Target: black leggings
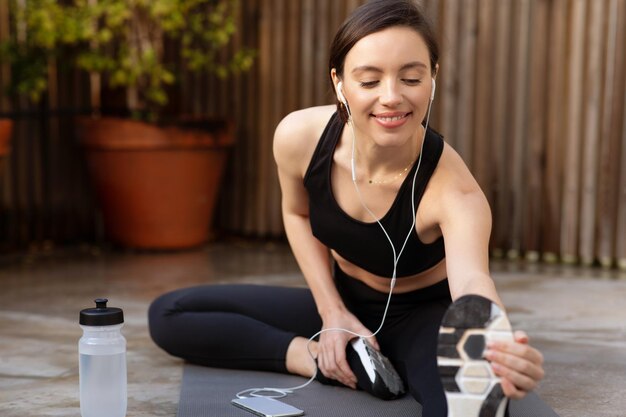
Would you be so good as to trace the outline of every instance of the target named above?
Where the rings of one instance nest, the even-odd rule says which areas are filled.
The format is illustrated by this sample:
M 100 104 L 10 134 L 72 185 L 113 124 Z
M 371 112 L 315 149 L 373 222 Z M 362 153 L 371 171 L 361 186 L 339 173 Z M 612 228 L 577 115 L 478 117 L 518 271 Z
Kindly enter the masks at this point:
M 286 373 L 286 351 L 295 336 L 309 338 L 321 329 L 322 323 L 310 290 L 303 288 L 291 288 L 254 285 L 208 285 L 178 290 L 164 295 L 155 300 L 149 310 L 150 333 L 156 344 L 169 353 L 193 363 L 214 367 L 271 371 Z M 447 408 L 444 392 L 439 378 L 436 360 L 436 349 L 440 322 L 451 301 L 447 279 L 432 286 L 412 292 L 393 295 L 385 323 L 377 338 L 383 353 L 390 359 L 405 382 L 411 395 L 422 404 L 422 417 L 445 417 Z M 379 327 L 387 300 L 387 294 L 379 292 L 335 269 L 335 284 L 347 307 L 372 332 Z M 555 416 L 554 412 L 532 393 L 522 401 L 513 403 L 509 410 L 511 416 Z
M 149 320 L 151 336 L 158 346 L 173 355 L 197 364 L 216 367 L 286 372 L 286 351 L 295 336 L 308 338 L 320 330 L 322 323 L 310 290 L 303 288 L 292 288 L 251 285 L 209 285 L 178 290 L 159 297 L 150 307 Z M 430 287 L 407 293 L 393 295 L 385 324 L 377 337 L 381 350 L 392 362 L 407 385 L 410 392 L 423 406 L 423 417 L 438 416 L 446 409 L 445 398 L 438 374 L 436 360 L 437 335 L 441 319 L 451 301 L 447 279 Z M 336 268 L 334 280 L 345 304 L 372 332 L 380 325 L 388 295 L 372 289 L 359 281 L 352 279 Z

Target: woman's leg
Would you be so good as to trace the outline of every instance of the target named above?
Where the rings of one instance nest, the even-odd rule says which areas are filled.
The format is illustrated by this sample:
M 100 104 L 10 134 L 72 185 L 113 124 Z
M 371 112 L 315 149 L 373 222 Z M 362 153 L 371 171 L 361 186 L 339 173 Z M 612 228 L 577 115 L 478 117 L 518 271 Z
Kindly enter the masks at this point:
M 447 308 L 446 303 L 439 301 L 423 302 L 413 313 L 406 316 L 387 331 L 383 331 L 380 337 L 381 349 L 395 365 L 407 384 L 407 388 L 410 393 L 422 406 L 422 417 L 445 417 L 447 413 L 446 399 L 439 375 L 437 364 L 437 347 L 438 333 L 441 319 Z
M 385 339 L 391 336 L 392 340 L 401 340 L 404 336 L 409 335 L 408 350 L 403 349 L 402 344 L 395 343 L 395 348 L 390 346 L 391 355 L 399 355 L 399 367 L 405 371 L 410 392 L 423 406 L 422 417 L 446 417 L 448 408 L 437 365 L 437 348 L 441 320 L 448 309 L 449 300 L 439 299 L 419 305 L 415 312 L 409 315 L 401 321 L 402 324 L 391 329 L 389 333 L 384 335 Z M 558 417 L 554 411 L 534 393 L 530 393 L 524 399 L 510 401 L 505 413 L 507 417 L 539 416 L 544 417 Z M 480 416 L 485 411 L 486 415 L 495 415 L 495 409 L 489 412 L 482 410 Z M 467 412 L 467 407 L 462 410 Z
M 208 285 L 183 289 L 164 294 L 153 302 L 149 311 L 149 326 L 151 335 L 155 343 L 170 354 L 198 364 L 217 367 L 287 372 L 286 363 L 287 348 L 296 336 L 311 337 L 322 325 L 312 295 L 308 289 L 300 288 L 272 287 L 257 285 Z
M 439 376 L 436 358 L 438 335 L 441 320 L 451 301 L 447 280 L 427 288 L 404 294 L 393 294 L 386 321 L 377 337 L 382 353 L 388 357 L 406 384 L 409 392 L 422 406 L 422 417 L 445 417 L 447 408 L 445 396 Z M 348 307 L 369 329 L 374 330 L 380 325 L 388 295 L 374 290 L 355 280 L 336 272 L 338 287 Z

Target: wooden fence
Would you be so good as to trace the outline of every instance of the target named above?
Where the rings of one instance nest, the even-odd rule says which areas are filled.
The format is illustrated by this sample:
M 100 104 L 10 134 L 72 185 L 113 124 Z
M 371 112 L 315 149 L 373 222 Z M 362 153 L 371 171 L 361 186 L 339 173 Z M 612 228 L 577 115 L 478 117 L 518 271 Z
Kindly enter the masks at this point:
M 436 102 L 431 122 L 462 155 L 491 202 L 494 219 L 492 246 L 495 255 L 552 261 L 592 263 L 626 268 L 626 18 L 626 0 L 422 0 L 423 7 L 436 25 L 442 50 Z M 249 236 L 281 236 L 280 194 L 271 149 L 272 133 L 279 120 L 290 111 L 307 106 L 330 103 L 332 98 L 326 65 L 328 46 L 338 25 L 362 0 L 243 0 L 235 44 L 258 48 L 259 54 L 253 71 L 222 82 L 211 76 L 186 76 L 182 83 L 185 99 L 182 110 L 189 113 L 235 117 L 239 140 L 229 165 L 218 218 L 221 230 Z M 85 74 L 63 74 L 51 71 L 51 90 L 45 102 L 37 106 L 0 99 L 0 113 L 16 117 L 17 125 L 8 176 L 0 191 L 0 241 L 6 246 L 20 246 L 30 242 L 98 240 L 102 235 L 98 213 L 85 176 L 85 169 L 72 132 L 71 116 L 88 111 L 89 95 Z M 0 0 L 0 38 L 8 36 L 6 0 Z M 10 71 L 0 63 L 0 86 L 10 82 Z

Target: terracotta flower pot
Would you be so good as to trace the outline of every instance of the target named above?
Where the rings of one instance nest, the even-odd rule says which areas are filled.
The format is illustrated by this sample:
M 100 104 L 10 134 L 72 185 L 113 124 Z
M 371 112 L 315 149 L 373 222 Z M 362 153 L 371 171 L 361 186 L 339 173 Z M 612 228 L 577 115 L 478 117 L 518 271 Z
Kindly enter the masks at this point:
M 12 134 L 13 121 L 9 119 L 0 118 L 0 186 L 3 182 L 4 177 L 6 162 L 11 149 L 10 146 L 10 142 Z
M 88 119 L 84 118 L 78 121 L 80 141 L 86 152 L 88 166 L 100 201 L 107 235 L 112 241 L 127 247 L 158 249 L 181 249 L 199 245 L 207 241 L 210 235 L 214 209 L 229 150 L 234 142 L 233 127 L 228 123 L 191 123 L 185 127 L 159 127 L 145 123 L 123 119 L 109 118 Z

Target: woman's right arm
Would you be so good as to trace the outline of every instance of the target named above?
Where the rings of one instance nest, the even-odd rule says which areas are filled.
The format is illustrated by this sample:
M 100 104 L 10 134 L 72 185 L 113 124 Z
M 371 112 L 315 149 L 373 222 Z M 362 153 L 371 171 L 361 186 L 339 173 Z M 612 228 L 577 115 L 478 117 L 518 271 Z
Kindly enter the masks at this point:
M 273 148 L 282 194 L 282 212 L 286 234 L 295 257 L 315 300 L 324 328 L 346 328 L 361 334 L 370 333 L 346 308 L 335 286 L 331 271 L 331 260 L 328 248 L 313 236 L 309 219 L 308 193 L 303 183 L 303 179 L 321 132 L 318 122 L 322 121 L 322 129 L 329 116 L 325 120 L 322 116 L 329 112 L 322 112 L 318 109 L 306 109 L 289 115 L 283 119 L 276 129 Z M 345 332 L 324 332 L 320 337 L 318 356 L 318 365 L 325 376 L 338 380 L 346 385 L 354 387 L 356 380 L 345 359 L 345 349 L 348 342 L 353 336 Z

